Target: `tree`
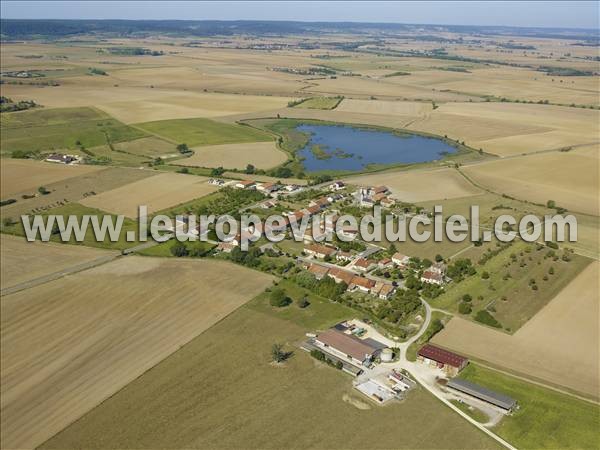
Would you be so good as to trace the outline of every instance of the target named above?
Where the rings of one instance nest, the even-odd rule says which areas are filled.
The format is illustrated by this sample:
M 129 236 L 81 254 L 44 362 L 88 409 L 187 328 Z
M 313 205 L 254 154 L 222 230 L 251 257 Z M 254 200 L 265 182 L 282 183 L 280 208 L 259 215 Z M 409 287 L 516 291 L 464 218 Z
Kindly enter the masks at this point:
M 190 153 L 191 151 L 186 143 L 182 143 L 178 145 L 177 145 L 176 149 L 182 154 Z
M 245 172 L 247 174 L 254 174 L 256 169 L 254 165 L 250 164 L 249 163 L 246 167 Z
M 556 206 L 556 204 L 554 200 L 548 200 L 547 203 L 547 207 L 551 209 L 555 208 Z
M 464 294 L 462 298 L 462 301 L 465 302 L 471 302 L 472 300 L 472 298 L 470 294 Z
M 44 186 L 40 186 L 39 188 L 38 186 L 38 192 L 42 195 L 46 195 L 50 193 Z
M 189 173 L 189 169 L 187 167 L 183 167 L 177 170 L 178 173 L 187 174 Z
M 189 252 L 186 246 L 183 242 L 177 241 L 170 247 L 170 251 L 173 256 L 177 257 L 181 257 L 188 256 Z
M 481 278 L 484 279 L 488 279 L 490 278 L 490 274 L 486 271 L 483 271 L 481 275 Z
M 458 310 L 460 314 L 470 314 L 472 310 L 472 308 L 470 304 L 469 303 L 461 302 L 459 305 L 459 306 Z
M 396 247 L 392 242 L 388 248 L 388 253 L 390 256 L 394 255 L 397 251 Z
M 213 176 L 213 177 L 222 175 L 225 171 L 223 167 L 219 166 L 221 167 L 213 168 L 211 171 L 211 176 Z
M 436 254 L 435 259 L 436 263 L 437 261 L 438 263 L 443 261 L 444 259 L 441 254 Z
M 285 307 L 291 303 L 291 299 L 287 296 L 285 292 L 282 288 L 276 287 L 271 291 L 270 298 L 270 305 L 277 307 Z
M 285 362 L 294 353 L 292 352 L 288 352 L 283 349 L 283 345 L 282 344 L 274 343 L 271 350 L 271 355 L 273 362 L 280 363 Z

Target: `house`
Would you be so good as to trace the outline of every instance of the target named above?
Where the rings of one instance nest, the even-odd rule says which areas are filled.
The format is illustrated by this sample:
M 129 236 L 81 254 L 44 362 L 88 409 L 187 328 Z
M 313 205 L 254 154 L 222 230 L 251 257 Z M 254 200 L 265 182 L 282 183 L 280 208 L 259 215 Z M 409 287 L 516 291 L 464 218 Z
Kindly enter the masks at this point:
M 316 264 L 311 264 L 309 267 L 308 271 L 314 275 L 317 280 L 321 280 L 323 278 L 328 274 L 329 270 L 327 267 Z
M 336 260 L 339 261 L 351 261 L 353 256 L 352 253 L 343 251 L 339 251 L 336 255 Z
M 444 281 L 444 279 L 443 275 L 437 272 L 431 270 L 428 270 L 424 271 L 419 281 L 430 284 L 442 285 Z
M 355 239 L 358 235 L 358 228 L 350 225 L 348 225 L 340 228 L 339 233 L 350 239 Z
M 275 207 L 277 204 L 277 202 L 272 200 L 268 200 L 260 204 L 260 207 L 263 209 L 269 209 Z
M 330 202 L 327 197 L 323 197 L 310 201 L 309 206 L 315 206 L 319 208 L 320 211 L 328 206 L 329 206 Z
M 336 191 L 344 189 L 347 186 L 341 181 L 336 181 L 330 185 L 329 188 L 332 191 Z
M 208 180 L 208 184 L 220 186 L 223 186 L 225 183 L 225 181 L 221 179 L 212 178 Z
M 235 183 L 234 187 L 238 189 L 254 189 L 256 188 L 256 184 L 254 181 L 248 180 L 243 180 Z
M 380 205 L 385 208 L 392 208 L 396 203 L 397 202 L 393 199 L 389 197 L 384 197 L 384 198 L 380 200 Z
M 435 346 L 430 344 L 426 344 L 418 351 L 417 360 L 425 364 L 434 365 L 443 370 L 448 376 L 456 376 L 468 363 L 468 359 L 462 356 Z
M 386 186 L 380 186 L 370 187 L 368 191 L 370 196 L 374 196 L 378 194 L 384 194 L 390 191 L 389 190 Z
M 329 329 L 322 333 L 318 334 L 314 341 L 316 345 L 327 352 L 350 361 L 355 364 L 369 366 L 377 351 L 377 350 L 354 336 L 343 333 L 334 329 Z
M 372 196 L 372 200 L 375 202 L 382 202 L 380 201 L 387 197 L 386 196 L 384 193 L 378 193 Z
M 78 161 L 78 158 L 76 156 L 70 155 L 61 154 L 57 153 L 53 153 L 48 156 L 45 160 L 48 162 L 58 163 L 65 164 L 70 164 Z
M 446 265 L 442 262 L 437 262 L 433 264 L 432 265 L 428 270 L 438 273 L 441 275 L 445 275 L 446 271 Z
M 376 281 L 375 285 L 371 291 L 371 295 L 372 294 L 378 297 L 383 300 L 388 300 L 394 293 L 397 288 L 390 283 L 388 283 L 381 281 Z
M 358 270 L 363 271 L 361 272 L 366 272 L 371 269 L 376 265 L 373 261 L 365 259 L 366 258 L 360 258 L 355 261 L 355 262 L 353 266 Z
M 352 281 L 355 276 L 355 274 L 349 271 L 337 268 L 331 268 L 328 274 L 332 279 L 337 283 L 345 282 L 348 287 L 352 282 Z
M 289 184 L 285 186 L 284 185 L 284 189 L 288 192 L 293 192 L 299 189 L 299 186 L 294 184 Z
M 393 265 L 393 261 L 389 258 L 385 258 L 379 261 L 378 260 L 377 266 L 382 269 L 391 267 Z
M 333 194 L 330 194 L 326 197 L 329 202 L 332 203 L 339 200 L 343 199 L 345 197 L 341 194 L 337 193 Z
M 304 247 L 304 252 L 310 255 L 312 255 L 318 258 L 324 258 L 328 256 L 330 257 L 334 256 L 337 251 L 334 247 L 330 247 L 325 245 L 316 244 L 312 244 Z
M 367 293 L 369 293 L 371 289 L 375 286 L 375 281 L 364 277 L 354 276 L 349 286 L 349 291 L 354 291 L 358 290 Z
M 402 268 L 404 268 L 408 266 L 410 258 L 409 257 L 398 252 L 392 256 L 392 262 Z
M 308 215 L 311 216 L 317 214 L 321 209 L 319 206 L 315 205 L 311 206 L 309 206 L 309 207 L 302 210 L 303 211 Z
M 449 388 L 476 398 L 502 409 L 507 412 L 512 412 L 517 406 L 517 401 L 509 396 L 493 391 L 484 387 L 468 381 L 460 379 L 452 379 L 445 385 Z
M 257 190 L 266 194 L 269 194 L 278 190 L 280 186 L 275 183 L 265 182 L 267 183 L 262 183 L 257 186 Z

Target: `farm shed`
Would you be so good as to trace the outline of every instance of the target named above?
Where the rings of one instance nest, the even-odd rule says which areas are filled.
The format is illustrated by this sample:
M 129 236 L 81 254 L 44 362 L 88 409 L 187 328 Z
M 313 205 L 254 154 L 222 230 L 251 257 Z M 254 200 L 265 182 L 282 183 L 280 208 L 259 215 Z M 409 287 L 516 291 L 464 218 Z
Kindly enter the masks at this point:
M 453 376 L 457 375 L 468 363 L 468 359 L 462 356 L 435 346 L 426 343 L 418 352 L 418 360 L 427 364 L 435 364 L 440 368 L 444 370 L 448 375 Z
M 365 364 L 369 364 L 377 350 L 361 340 L 350 335 L 345 334 L 334 329 L 330 329 L 316 336 L 315 342 L 317 345 L 336 355 L 346 358 L 353 362 L 361 365 Z
M 461 379 L 452 379 L 447 383 L 447 387 L 469 395 L 484 401 L 507 411 L 512 411 L 517 405 L 517 401 L 514 399 L 503 394 L 495 392 L 477 384 Z

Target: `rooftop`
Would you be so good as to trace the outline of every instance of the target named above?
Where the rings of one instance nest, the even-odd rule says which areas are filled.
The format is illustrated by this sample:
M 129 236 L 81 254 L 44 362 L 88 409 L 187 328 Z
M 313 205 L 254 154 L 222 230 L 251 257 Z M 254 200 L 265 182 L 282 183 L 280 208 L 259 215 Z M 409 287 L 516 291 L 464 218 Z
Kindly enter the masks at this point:
M 500 393 L 495 392 L 477 384 L 461 379 L 452 379 L 447 383 L 447 387 L 455 389 L 473 396 L 505 409 L 512 409 L 517 403 L 515 399 Z
M 317 336 L 317 340 L 357 360 L 362 361 L 373 354 L 374 348 L 355 337 L 340 332 L 334 329 L 330 329 Z
M 429 359 L 458 368 L 463 367 L 468 361 L 468 359 L 462 356 L 435 346 L 427 344 L 419 350 L 418 355 L 423 357 Z

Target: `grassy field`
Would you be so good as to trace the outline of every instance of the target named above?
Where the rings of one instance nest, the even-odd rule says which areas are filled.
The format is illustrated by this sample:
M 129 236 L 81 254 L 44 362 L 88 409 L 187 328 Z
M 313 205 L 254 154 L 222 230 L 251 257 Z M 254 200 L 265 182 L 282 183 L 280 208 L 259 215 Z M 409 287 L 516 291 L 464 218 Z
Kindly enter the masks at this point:
M 1 285 L 2 289 L 33 279 L 57 272 L 70 267 L 110 255 L 115 253 L 102 251 L 96 249 L 76 247 L 51 243 L 27 242 L 24 238 L 2 234 L 0 238 L 1 250 Z
M 548 256 L 550 249 L 522 242 L 517 242 L 490 259 L 483 265 L 477 267 L 478 273 L 459 283 L 451 283 L 443 294 L 431 302 L 433 306 L 456 312 L 461 299 L 467 294 L 471 296 L 472 315 L 463 316 L 472 319 L 479 310 L 487 309 L 500 323 L 505 330 L 512 333 L 517 330 L 539 311 L 593 261 L 577 255 L 570 255 L 571 260 L 567 262 Z M 488 278 L 484 278 L 484 272 L 488 273 Z M 562 252 L 556 252 L 559 256 Z
M 416 361 L 417 351 L 433 337 L 434 333 L 434 322 L 438 320 L 442 322 L 444 326 L 453 317 L 448 314 L 438 311 L 433 311 L 430 324 L 427 330 L 419 339 L 409 346 L 407 350 L 406 357 L 409 361 Z
M 449 322 L 445 329 L 433 338 L 434 343 L 515 373 L 540 381 L 565 388 L 595 399 L 600 399 L 598 367 L 599 344 L 600 340 L 598 323 L 599 307 L 597 299 L 599 272 L 598 262 L 594 262 L 587 267 L 539 312 L 518 331 L 511 335 L 456 317 Z
M 513 415 L 503 418 L 493 431 L 518 448 L 529 449 L 549 448 L 574 449 L 592 449 L 598 447 L 598 435 L 597 431 L 600 427 L 600 407 L 596 405 L 541 387 L 537 386 L 471 363 L 460 375 L 459 377 L 503 393 L 517 400 L 520 407 Z
M 77 274 L 4 297 L 2 301 L 2 401 L 2 448 L 34 448 L 111 396 L 202 332 L 221 320 L 270 284 L 271 276 L 257 272 L 252 274 L 242 267 L 218 261 L 161 259 L 137 257 L 127 257 Z
M 175 162 L 174 165 L 205 167 L 222 167 L 230 169 L 245 169 L 249 163 L 258 169 L 269 169 L 284 163 L 288 158 L 286 153 L 279 150 L 274 141 L 264 142 L 227 144 L 203 146 L 194 148 L 194 154 L 190 157 Z
M 171 252 L 171 247 L 175 244 L 175 240 L 170 240 L 159 244 L 152 247 L 147 248 L 137 252 L 136 253 L 143 256 L 162 257 L 175 257 Z M 207 242 L 198 241 L 196 242 L 184 242 L 184 244 L 189 251 L 193 251 L 197 250 L 199 251 L 206 252 L 210 250 L 215 247 L 215 245 Z
M 71 237 L 70 244 L 116 250 L 122 250 L 137 245 L 137 242 L 127 242 L 126 235 L 128 231 L 133 231 L 137 234 L 139 232 L 137 222 L 125 217 L 121 230 L 118 241 L 111 242 L 107 233 L 104 241 L 97 241 L 94 237 L 93 228 L 89 226 L 82 242 L 77 242 L 74 236 Z M 41 214 L 44 219 L 51 214 L 63 217 L 66 224 L 69 215 L 77 216 L 80 222 L 82 215 L 94 215 L 99 216 L 100 223 L 105 215 L 110 216 L 112 221 L 116 224 L 116 216 L 110 214 L 105 211 L 86 206 L 76 203 L 68 203 L 68 204 L 47 210 Z M 2 224 L 1 232 L 20 236 L 26 236 L 21 221 L 10 225 Z M 53 242 L 62 242 L 59 234 L 53 234 L 50 239 Z
M 328 110 L 332 110 L 336 108 L 343 99 L 342 97 L 313 97 L 304 100 L 293 107 L 297 108 L 314 109 Z
M 217 190 L 217 187 L 207 183 L 207 178 L 191 175 L 171 173 L 160 173 L 160 174 L 107 191 L 95 196 L 88 197 L 80 202 L 87 206 L 102 209 L 117 214 L 122 214 L 130 218 L 138 217 L 138 205 L 147 205 L 149 214 L 158 211 L 189 201 L 195 198 L 202 197 Z
M 242 143 L 273 140 L 271 135 L 256 129 L 235 124 L 228 124 L 202 118 L 195 118 L 193 119 L 181 119 L 139 123 L 136 127 L 156 135 L 178 143 L 186 143 L 189 147 L 208 145 Z
M 115 143 L 137 139 L 145 136 L 144 132 L 126 125 L 94 109 L 88 108 L 61 108 L 59 109 L 45 109 L 26 111 L 15 113 L 3 114 L 0 123 L 1 137 L 0 141 L 3 155 L 10 154 L 14 151 L 39 151 L 68 150 L 74 153 L 85 155 L 77 146 L 78 141 L 86 148 L 101 146 L 108 142 Z
M 302 311 L 292 304 L 283 311 L 256 311 L 270 306 L 252 304 L 242 307 L 85 416 L 44 444 L 41 448 L 64 448 L 78 446 L 89 448 L 162 448 L 166 447 L 205 448 L 278 448 L 301 447 L 324 448 L 391 448 L 438 447 L 442 440 L 444 448 L 496 448 L 496 444 L 420 389 L 412 392 L 404 402 L 378 408 L 351 388 L 351 377 L 318 362 L 296 347 L 308 330 L 290 320 L 274 316 L 297 316 L 308 313 L 317 302 Z M 269 351 L 276 341 L 295 353 L 282 367 L 270 364 Z M 306 323 L 314 326 L 325 323 L 316 315 Z M 337 313 L 328 312 L 330 319 L 339 317 Z

